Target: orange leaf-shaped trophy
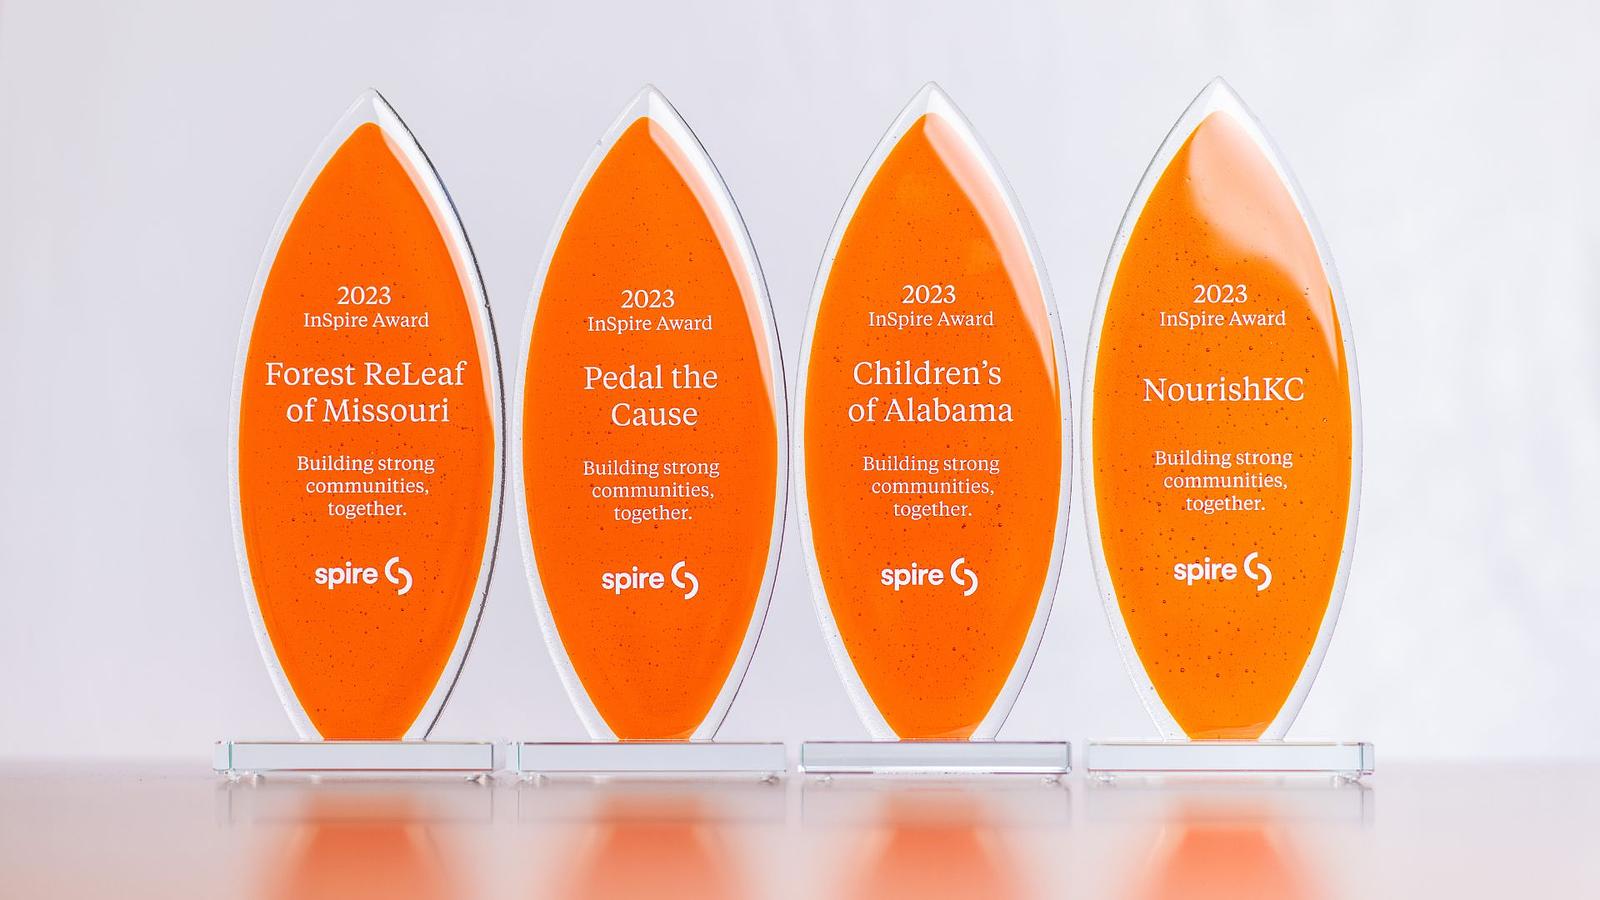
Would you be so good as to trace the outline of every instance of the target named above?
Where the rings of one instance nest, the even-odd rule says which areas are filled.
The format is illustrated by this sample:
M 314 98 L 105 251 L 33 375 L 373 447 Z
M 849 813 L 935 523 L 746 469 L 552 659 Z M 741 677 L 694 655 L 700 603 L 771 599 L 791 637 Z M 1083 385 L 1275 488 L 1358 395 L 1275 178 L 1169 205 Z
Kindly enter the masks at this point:
M 777 338 L 758 261 L 732 198 L 696 138 L 660 92 L 648 87 L 630 104 L 593 152 L 555 229 L 535 287 L 518 382 L 513 469 L 528 574 L 548 647 L 592 742 L 581 745 L 519 744 L 516 765 L 526 772 L 700 769 L 776 771 L 786 767 L 782 744 L 711 744 L 743 677 L 759 636 L 775 577 L 786 489 L 786 403 Z
M 901 113 L 861 174 L 839 218 L 818 277 L 801 362 L 796 449 L 802 527 L 818 610 L 837 668 L 874 742 L 814 742 L 801 748 L 807 771 L 933 770 L 1065 770 L 1065 743 L 997 744 L 993 741 L 1030 669 L 1053 599 L 1066 529 L 1069 431 L 1064 356 L 1044 271 L 1015 199 L 967 121 L 943 92 L 929 84 Z
M 1167 743 L 1093 745 L 1087 765 L 1093 770 L 1153 768 L 1331 770 L 1357 773 L 1370 768 L 1370 746 L 1281 743 L 1314 680 L 1336 619 L 1353 543 L 1360 470 L 1359 413 L 1350 329 L 1333 267 L 1304 200 L 1258 123 L 1220 80 L 1202 92 L 1174 127 L 1134 197 L 1108 263 L 1092 328 L 1085 391 L 1085 495 L 1091 547 L 1112 627 L 1143 698 Z
M 488 585 L 499 521 L 502 474 L 500 375 L 489 312 L 470 247 L 444 187 L 408 130 L 380 95 L 369 91 L 342 118 L 297 185 L 268 245 L 247 315 L 235 381 L 232 452 L 233 508 L 242 579 L 259 645 L 280 696 L 304 744 L 219 746 L 219 768 L 490 768 L 488 744 L 423 744 L 450 692 L 470 645 Z M 349 742 L 403 742 L 365 747 Z

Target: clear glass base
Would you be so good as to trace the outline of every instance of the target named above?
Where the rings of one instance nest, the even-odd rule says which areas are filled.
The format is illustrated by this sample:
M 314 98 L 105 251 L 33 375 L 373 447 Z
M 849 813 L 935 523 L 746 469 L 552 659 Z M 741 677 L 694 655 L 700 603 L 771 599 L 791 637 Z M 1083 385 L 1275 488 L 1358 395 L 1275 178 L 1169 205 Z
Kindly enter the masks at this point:
M 1023 742 L 975 741 L 812 741 L 801 744 L 799 767 L 803 773 L 819 775 L 851 775 L 855 774 L 910 775 L 1026 774 L 1058 776 L 1070 773 L 1070 745 L 1065 742 L 1031 741 Z
M 414 741 L 222 741 L 214 744 L 213 767 L 216 772 L 232 777 L 277 773 L 338 774 L 391 774 L 487 776 L 500 767 L 495 743 L 485 742 Z
M 542 776 L 587 775 L 692 777 L 721 775 L 772 778 L 784 774 L 788 767 L 786 747 L 780 742 L 648 741 L 593 741 L 589 742 L 517 742 L 510 747 L 509 769 L 525 777 Z
M 1352 779 L 1372 774 L 1374 766 L 1373 744 L 1362 742 L 1208 741 L 1098 741 L 1087 744 L 1084 769 L 1091 775 L 1212 773 L 1337 775 Z

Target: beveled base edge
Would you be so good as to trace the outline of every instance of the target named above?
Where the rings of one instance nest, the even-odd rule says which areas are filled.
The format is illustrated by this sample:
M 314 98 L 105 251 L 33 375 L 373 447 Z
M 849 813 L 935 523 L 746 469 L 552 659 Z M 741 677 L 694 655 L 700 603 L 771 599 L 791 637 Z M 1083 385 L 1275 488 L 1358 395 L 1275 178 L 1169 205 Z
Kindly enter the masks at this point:
M 782 742 L 650 741 L 577 741 L 573 742 L 517 742 L 511 745 L 508 766 L 511 771 L 521 776 L 560 776 L 564 775 L 689 777 L 702 776 L 751 776 L 765 778 L 781 776 L 788 770 L 787 750 Z
M 1061 776 L 1071 772 L 1071 745 L 1063 741 L 906 741 L 807 741 L 800 746 L 799 768 L 802 773 L 817 775 L 1030 775 Z
M 232 777 L 273 773 L 342 774 L 398 774 L 466 776 L 487 776 L 500 768 L 500 755 L 496 743 L 480 741 L 250 741 L 229 740 L 216 742 L 213 749 L 213 771 Z
M 1353 779 L 1373 774 L 1375 761 L 1374 746 L 1366 742 L 1203 741 L 1090 741 L 1085 752 L 1085 771 L 1091 775 L 1144 774 L 1198 774 L 1335 775 Z

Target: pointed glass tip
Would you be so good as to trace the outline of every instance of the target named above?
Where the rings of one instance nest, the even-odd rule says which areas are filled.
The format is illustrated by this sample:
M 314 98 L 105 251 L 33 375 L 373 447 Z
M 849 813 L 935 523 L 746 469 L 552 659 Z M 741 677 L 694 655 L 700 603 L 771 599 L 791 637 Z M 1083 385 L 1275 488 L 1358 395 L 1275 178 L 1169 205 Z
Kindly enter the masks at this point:
M 681 120 L 681 117 L 662 91 L 651 83 L 646 83 L 633 96 L 625 107 L 620 118 L 620 122 L 630 122 L 635 119 L 645 117 L 660 120 Z
M 398 115 L 382 93 L 377 88 L 369 86 L 356 95 L 341 117 L 340 123 L 366 121 L 378 122 L 386 119 L 399 120 Z
M 937 82 L 928 81 L 910 99 L 897 119 L 902 122 L 910 121 L 930 113 L 959 121 L 964 119 L 949 94 L 940 87 Z
M 1253 123 L 1255 118 L 1239 94 L 1226 79 L 1219 75 L 1211 79 L 1196 96 L 1179 121 L 1189 120 L 1198 125 L 1198 120 L 1214 112 L 1226 112 L 1235 117 Z

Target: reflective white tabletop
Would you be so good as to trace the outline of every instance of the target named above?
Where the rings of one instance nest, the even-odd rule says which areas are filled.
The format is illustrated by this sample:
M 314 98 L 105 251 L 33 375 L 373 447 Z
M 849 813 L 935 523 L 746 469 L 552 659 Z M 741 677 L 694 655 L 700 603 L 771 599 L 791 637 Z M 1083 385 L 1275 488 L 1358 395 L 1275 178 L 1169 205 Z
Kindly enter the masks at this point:
M 0 770 L 0 897 L 242 897 L 823 898 L 1064 897 L 1158 898 L 1524 897 L 1600 895 L 1600 766 L 1421 766 L 1390 765 L 1360 786 L 1317 779 L 1095 783 L 1075 776 L 1053 785 L 1036 778 L 923 781 L 790 778 L 779 783 L 709 782 L 323 781 L 284 777 L 232 784 L 198 768 L 103 769 L 12 765 Z

